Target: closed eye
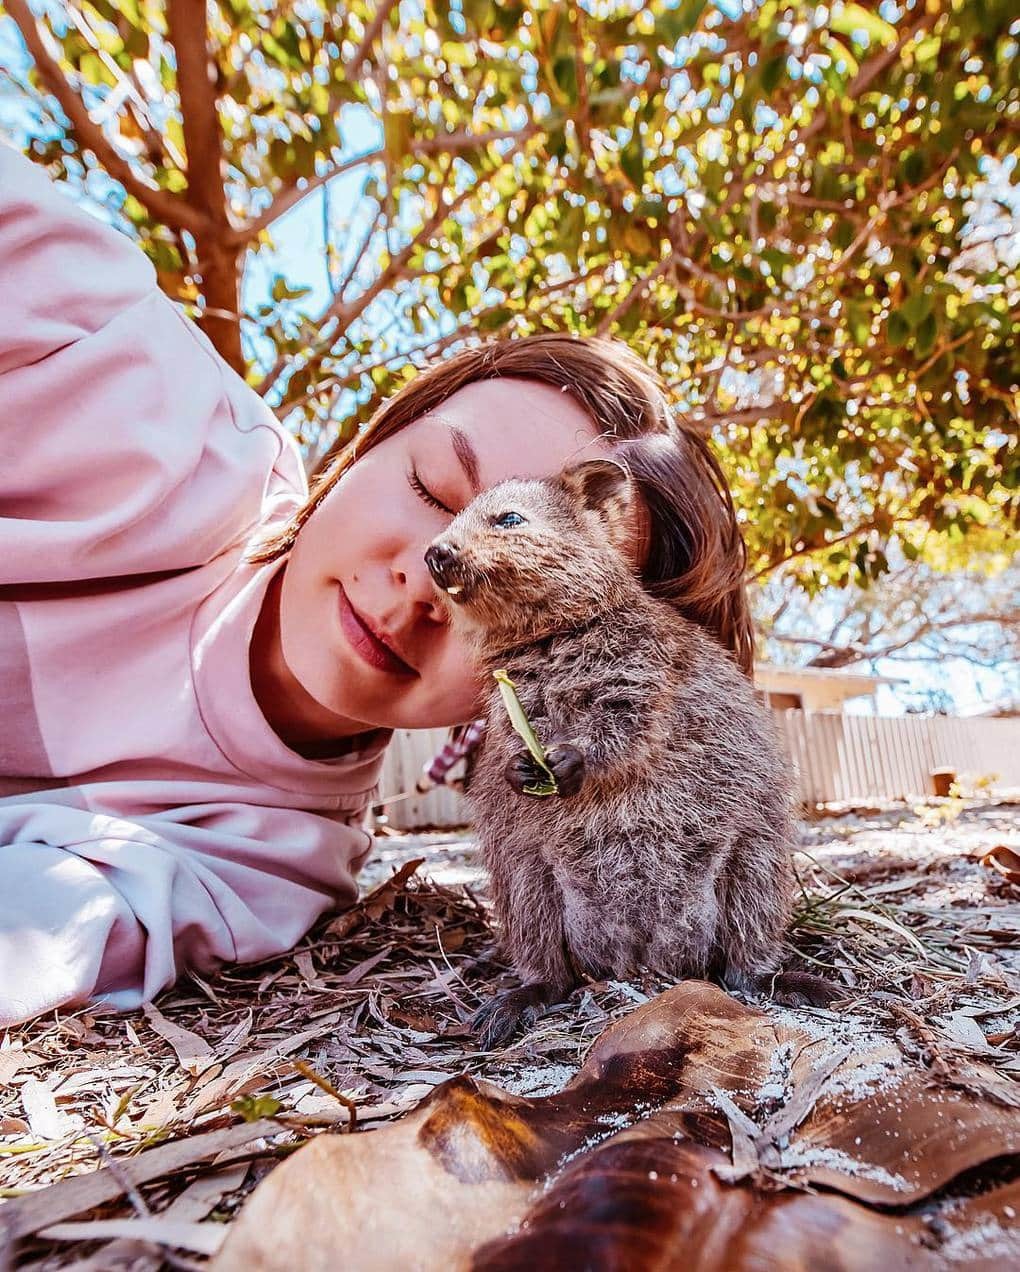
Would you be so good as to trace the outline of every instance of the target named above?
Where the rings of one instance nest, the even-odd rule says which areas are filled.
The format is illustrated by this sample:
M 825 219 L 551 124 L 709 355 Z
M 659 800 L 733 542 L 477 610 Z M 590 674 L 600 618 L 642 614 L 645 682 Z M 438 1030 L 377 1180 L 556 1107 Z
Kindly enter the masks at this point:
M 407 480 L 413 491 L 427 504 L 450 515 L 454 515 L 453 511 L 440 501 L 422 482 L 416 469 L 412 468 L 407 474 Z

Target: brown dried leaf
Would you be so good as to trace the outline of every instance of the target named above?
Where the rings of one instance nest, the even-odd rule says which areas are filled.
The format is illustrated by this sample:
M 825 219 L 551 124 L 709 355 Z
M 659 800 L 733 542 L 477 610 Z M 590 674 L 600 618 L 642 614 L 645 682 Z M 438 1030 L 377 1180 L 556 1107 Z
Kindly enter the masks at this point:
M 386 947 L 370 956 L 345 973 L 335 978 L 333 983 L 348 986 L 357 985 L 372 969 L 380 963 L 392 952 L 393 946 L 388 944 Z
M 294 962 L 298 969 L 305 986 L 309 989 L 315 991 L 328 991 L 330 986 L 320 979 L 315 969 L 311 951 L 305 950 L 297 952 L 294 956 Z
M 153 1004 L 146 1004 L 143 1010 L 150 1027 L 172 1047 L 182 1068 L 192 1076 L 196 1076 L 209 1066 L 215 1057 L 214 1049 L 207 1040 L 195 1033 L 171 1022 Z
M 425 861 L 425 857 L 418 857 L 406 862 L 388 879 L 367 894 L 350 910 L 343 913 L 326 928 L 325 936 L 341 939 L 347 936 L 364 921 L 365 917 L 377 919 L 392 906 L 397 896 L 404 891 L 410 878 Z
M 10 1240 L 36 1233 L 42 1228 L 65 1220 L 123 1196 L 125 1179 L 135 1186 L 226 1153 L 236 1153 L 257 1140 L 285 1134 L 287 1130 L 269 1119 L 191 1137 L 154 1148 L 129 1158 L 120 1159 L 116 1173 L 107 1166 L 90 1174 L 63 1180 L 5 1204 L 0 1211 L 4 1224 L 4 1235 Z
M 339 1010 L 322 1015 L 314 1027 L 283 1039 L 259 1052 L 249 1052 L 231 1062 L 200 1088 L 196 1087 L 189 1102 L 176 1115 L 181 1122 L 189 1123 L 202 1113 L 220 1106 L 260 1085 L 264 1074 L 281 1059 L 300 1049 L 305 1043 L 320 1037 L 336 1024 L 342 1014 Z
M 0 1049 L 0 1088 L 8 1085 L 15 1076 L 24 1071 L 45 1064 L 47 1059 L 26 1049 L 20 1047 Z
M 603 1033 L 575 1078 L 558 1094 L 529 1100 L 463 1076 L 446 1082 L 401 1122 L 367 1136 L 321 1137 L 278 1167 L 256 1191 L 212 1267 L 218 1272 L 333 1268 L 339 1247 L 354 1265 L 383 1269 L 547 1266 L 624 1266 L 732 1270 L 781 1266 L 850 1268 L 907 1267 L 918 1250 L 921 1219 L 875 1214 L 859 1201 L 904 1208 L 947 1186 L 963 1171 L 1020 1150 L 1020 1118 L 974 1093 L 951 1089 L 927 1074 L 909 1070 L 889 1044 L 871 1044 L 856 1054 L 782 1026 L 706 984 L 690 981 L 660 995 Z M 736 1126 L 739 1167 L 765 1133 L 778 1169 L 793 1180 L 823 1185 L 847 1196 L 802 1198 L 787 1192 L 760 1194 L 748 1183 L 728 1188 L 711 1176 L 734 1171 L 724 1155 Z M 752 1136 L 755 1091 L 770 1073 L 778 1047 L 789 1055 L 789 1100 Z M 378 1215 L 396 1211 L 401 1222 L 379 1224 Z M 499 1235 L 526 1223 L 512 1240 Z M 540 1224 L 544 1239 L 529 1245 Z
M 728 1272 L 780 1268 L 785 1272 L 850 1269 L 860 1272 L 931 1265 L 917 1248 L 924 1229 L 920 1219 L 878 1214 L 846 1199 L 785 1193 L 759 1194 L 747 1183 L 732 1187 L 716 1179 L 724 1162 L 718 1151 L 677 1137 L 668 1114 L 660 1113 L 606 1142 L 567 1168 L 552 1187 L 540 1194 L 508 1236 L 498 1236 L 472 1253 L 471 1272 L 505 1272 L 525 1268 L 609 1268 L 644 1269 L 683 1268 L 687 1272 Z
M 983 854 L 980 859 L 981 864 L 995 871 L 1010 885 L 1020 887 L 1020 853 L 1005 845 L 997 845 Z

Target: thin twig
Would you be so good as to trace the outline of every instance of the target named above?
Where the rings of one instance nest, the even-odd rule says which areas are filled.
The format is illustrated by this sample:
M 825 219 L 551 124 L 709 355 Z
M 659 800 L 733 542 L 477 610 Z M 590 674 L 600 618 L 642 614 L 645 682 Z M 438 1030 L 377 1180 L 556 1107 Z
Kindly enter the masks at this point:
M 340 1092 L 324 1077 L 318 1074 L 306 1061 L 300 1059 L 293 1061 L 293 1067 L 306 1078 L 337 1101 L 348 1110 L 349 1118 L 346 1129 L 349 1134 L 354 1131 L 357 1118 L 357 1107 L 355 1102 Z

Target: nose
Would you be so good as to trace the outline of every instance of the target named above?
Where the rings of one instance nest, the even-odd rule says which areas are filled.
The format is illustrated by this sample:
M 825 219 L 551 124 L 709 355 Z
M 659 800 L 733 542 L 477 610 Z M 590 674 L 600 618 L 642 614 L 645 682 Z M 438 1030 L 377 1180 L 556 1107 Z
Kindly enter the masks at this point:
M 458 562 L 458 556 L 456 550 L 446 542 L 433 543 L 427 550 L 424 559 L 433 578 L 437 584 L 444 587 L 452 581 L 453 573 Z

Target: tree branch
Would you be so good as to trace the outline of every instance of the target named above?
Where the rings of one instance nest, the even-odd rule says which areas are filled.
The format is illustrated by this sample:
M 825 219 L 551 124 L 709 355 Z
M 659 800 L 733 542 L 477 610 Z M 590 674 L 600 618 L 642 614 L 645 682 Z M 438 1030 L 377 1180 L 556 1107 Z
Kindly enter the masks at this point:
M 904 47 L 918 35 L 931 29 L 941 15 L 940 10 L 936 12 L 927 11 L 901 34 L 895 42 L 860 66 L 858 72 L 846 87 L 845 97 L 850 100 L 856 100 L 898 59 Z M 799 131 L 790 144 L 795 145 L 806 142 L 825 126 L 827 119 L 824 112 L 818 112 L 804 129 Z
M 462 316 L 462 320 L 453 332 L 420 345 L 391 354 L 375 362 L 361 364 L 341 375 L 335 373 L 325 376 L 298 398 L 282 404 L 274 410 L 280 420 L 285 418 L 289 412 L 302 406 L 314 396 L 326 390 L 335 396 L 373 370 L 407 359 L 417 353 L 427 353 L 434 356 L 449 346 L 467 338 L 475 331 L 474 324 L 486 311 L 481 309 Z M 536 303 L 568 288 L 585 282 L 598 275 L 599 271 L 588 274 L 576 275 L 550 283 L 530 294 L 529 312 L 534 313 Z M 322 461 L 318 458 L 313 465 L 313 471 Z M 490 338 L 496 333 L 488 333 Z
M 582 156 L 592 156 L 592 145 L 590 127 L 590 107 L 587 69 L 584 56 L 586 35 L 583 12 L 577 0 L 570 0 L 569 9 L 569 19 L 573 32 L 575 71 L 578 101 L 578 113 L 575 120 Z
M 831 539 L 819 544 L 808 544 L 802 548 L 796 549 L 780 559 L 769 563 L 751 575 L 749 581 L 755 581 L 774 571 L 794 559 L 817 552 L 822 552 L 838 544 L 868 532 L 876 527 L 873 522 L 867 522 Z
M 921 619 L 917 626 L 904 636 L 878 647 L 871 647 L 860 642 L 838 645 L 830 640 L 773 631 L 766 633 L 766 638 L 789 644 L 808 645 L 823 651 L 811 659 L 807 665 L 816 668 L 833 669 L 864 661 L 873 662 L 889 657 L 930 636 L 956 628 L 993 624 L 1005 627 L 1020 626 L 1020 614 L 999 614 L 992 611 L 970 615 L 963 615 L 941 620 Z
M 170 227 L 201 234 L 207 224 L 204 214 L 182 197 L 149 185 L 139 177 L 128 159 L 119 153 L 90 115 L 83 101 L 48 51 L 41 32 L 26 0 L 4 0 L 4 7 L 17 26 L 33 59 L 40 79 L 59 104 L 80 147 L 93 152 L 106 171 L 156 219 Z
M 87 15 L 69 2 L 63 8 L 69 20 L 78 30 L 115 81 L 116 86 L 103 102 L 101 117 L 93 122 L 101 125 L 106 118 L 112 118 L 122 101 L 126 101 L 144 138 L 150 162 L 164 163 L 167 157 L 182 170 L 185 165 L 184 159 L 166 136 L 157 132 L 152 122 L 149 103 L 138 82 L 134 70 L 123 72 L 115 60 L 103 46 Z
M 229 238 L 235 246 L 241 246 L 256 236 L 311 193 L 335 177 L 363 164 L 384 160 L 386 156 L 385 147 L 379 147 L 340 162 L 306 180 L 304 186 L 289 185 L 279 193 L 265 210 L 249 223 L 234 230 Z M 415 154 L 451 154 L 495 141 L 515 138 L 523 141 L 537 132 L 537 126 L 529 125 L 523 129 L 498 131 L 481 135 L 474 135 L 465 132 L 440 135 L 434 138 L 422 139 L 411 143 L 411 152 Z
M 233 231 L 229 237 L 234 246 L 241 246 L 255 237 L 306 197 L 336 177 L 363 164 L 371 163 L 384 157 L 384 149 L 380 147 L 373 150 L 356 155 L 331 167 L 325 171 L 306 179 L 303 186 L 290 185 L 274 198 L 267 208 L 253 220 Z
M 397 352 L 372 362 L 356 365 L 343 375 L 335 375 L 325 378 L 300 398 L 276 408 L 275 413 L 282 421 L 289 412 L 304 404 L 312 396 L 327 388 L 334 398 L 347 387 L 355 384 L 364 376 L 379 368 L 386 367 L 393 363 L 408 359 L 415 354 L 427 353 L 433 356 L 471 334 L 472 323 L 463 323 L 449 333 L 412 348 Z M 312 461 L 312 470 L 317 471 L 330 459 L 334 448 L 333 444 Z
M 447 205 L 442 202 L 441 192 L 437 207 L 430 218 L 391 260 L 369 287 L 352 302 L 345 301 L 343 289 L 322 314 L 319 320 L 320 329 L 336 319 L 347 327 L 360 316 L 374 299 L 397 280 L 415 248 L 429 239 L 441 223 L 457 209 L 474 191 L 474 186 L 468 186 Z M 281 358 L 260 383 L 257 390 L 262 397 L 266 395 L 287 365 L 287 359 Z M 321 362 L 328 352 L 328 345 L 311 351 L 301 364 L 302 369 Z
M 222 140 L 216 93 L 207 43 L 207 22 L 205 0 L 168 0 L 167 9 L 168 36 L 176 54 L 177 85 L 186 151 L 188 188 L 192 203 L 200 207 L 212 224 L 222 226 L 228 224 L 222 169 Z
M 168 37 L 175 51 L 177 87 L 186 152 L 189 201 L 203 213 L 206 223 L 195 235 L 195 250 L 204 306 L 197 320 L 223 358 L 243 377 L 246 370 L 238 319 L 227 316 L 240 309 L 239 249 L 230 239 L 230 226 L 224 181 L 222 141 L 217 95 L 207 37 L 207 13 L 205 0 L 167 0 Z
M 610 330 L 630 309 L 651 285 L 665 274 L 675 262 L 671 252 L 651 271 L 636 282 L 618 304 L 603 317 L 596 330 L 596 334 L 601 337 L 606 335 Z
M 354 56 L 344 69 L 348 80 L 357 78 L 364 63 L 367 59 L 390 13 L 399 0 L 380 0 L 377 10 L 372 20 L 366 28 L 360 44 Z

